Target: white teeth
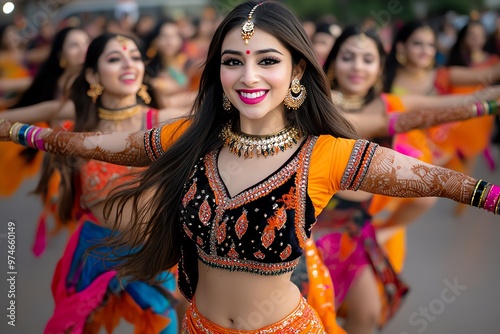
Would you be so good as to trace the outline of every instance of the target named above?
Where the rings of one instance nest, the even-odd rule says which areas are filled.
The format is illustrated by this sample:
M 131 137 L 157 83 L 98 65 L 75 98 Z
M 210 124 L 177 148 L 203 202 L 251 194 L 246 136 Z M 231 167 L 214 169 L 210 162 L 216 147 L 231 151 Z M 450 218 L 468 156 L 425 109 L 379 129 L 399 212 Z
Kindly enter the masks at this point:
M 121 79 L 124 80 L 135 80 L 135 75 L 131 74 L 127 74 L 127 75 L 122 76 Z
M 258 91 L 260 92 L 248 93 L 244 92 L 240 92 L 240 94 L 241 96 L 246 98 L 253 99 L 263 96 L 265 93 L 265 91 Z

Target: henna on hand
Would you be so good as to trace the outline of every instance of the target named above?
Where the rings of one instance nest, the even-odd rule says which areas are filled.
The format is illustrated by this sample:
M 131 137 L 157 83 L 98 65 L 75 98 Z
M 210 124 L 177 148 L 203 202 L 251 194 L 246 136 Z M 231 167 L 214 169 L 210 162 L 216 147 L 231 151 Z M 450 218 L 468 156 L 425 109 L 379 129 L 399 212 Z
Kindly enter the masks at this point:
M 395 197 L 445 197 L 461 203 L 470 204 L 471 197 L 477 180 L 464 174 L 448 169 L 425 163 L 419 160 L 399 153 L 387 148 L 377 147 L 365 177 L 364 178 L 359 189 L 367 192 Z

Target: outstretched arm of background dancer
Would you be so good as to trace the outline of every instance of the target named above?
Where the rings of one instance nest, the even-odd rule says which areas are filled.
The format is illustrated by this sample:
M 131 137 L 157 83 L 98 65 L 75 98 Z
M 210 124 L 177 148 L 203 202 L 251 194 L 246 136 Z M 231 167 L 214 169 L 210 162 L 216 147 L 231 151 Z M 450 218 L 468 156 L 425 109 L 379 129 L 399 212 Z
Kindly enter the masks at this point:
M 0 113 L 0 118 L 13 122 L 19 122 L 31 124 L 38 122 L 46 122 L 58 120 L 70 120 L 75 119 L 75 110 L 74 103 L 70 100 L 63 102 L 56 100 L 52 100 L 25 107 L 10 110 Z
M 425 109 L 440 110 L 444 110 L 453 107 L 465 106 L 479 101 L 490 100 L 495 100 L 500 98 L 500 84 L 486 87 L 471 94 L 466 94 L 462 95 L 458 94 L 454 94 L 437 96 L 415 95 L 406 95 L 400 97 L 406 112 Z
M 449 78 L 450 82 L 453 86 L 486 85 L 484 86 L 490 85 L 496 82 L 500 81 L 500 63 L 489 67 L 483 68 L 475 68 L 461 67 L 455 66 L 449 67 Z
M 0 91 L 7 92 L 22 92 L 26 90 L 30 85 L 31 84 L 33 79 L 30 77 L 24 77 L 26 78 L 6 79 L 8 78 L 0 79 Z
M 425 129 L 433 126 L 450 122 L 461 121 L 483 116 L 498 114 L 498 107 L 500 104 L 500 99 L 473 103 L 464 103 L 456 105 L 440 110 L 421 109 L 403 113 L 393 113 L 389 114 L 388 127 L 388 135 L 392 135 L 396 133 L 403 133 L 415 129 Z
M 425 129 L 437 125 L 452 122 L 467 120 L 472 118 L 485 116 L 499 113 L 500 97 L 495 100 L 471 102 L 465 102 L 453 104 L 437 109 L 427 109 L 423 108 L 405 112 L 396 112 L 386 113 L 381 117 L 369 117 L 363 114 L 348 114 L 346 115 L 355 127 L 357 132 L 364 138 L 371 138 L 391 136 L 397 133 L 404 133 L 416 129 Z

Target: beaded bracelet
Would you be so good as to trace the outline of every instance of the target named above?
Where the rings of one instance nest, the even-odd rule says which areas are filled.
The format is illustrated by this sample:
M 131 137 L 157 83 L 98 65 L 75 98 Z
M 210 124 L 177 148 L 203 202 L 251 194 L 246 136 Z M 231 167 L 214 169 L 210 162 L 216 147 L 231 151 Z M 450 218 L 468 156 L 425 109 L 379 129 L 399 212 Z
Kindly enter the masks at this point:
M 479 204 L 480 204 L 481 196 L 485 189 L 485 188 L 490 184 L 482 180 L 479 180 L 476 184 L 470 204 L 471 206 L 480 207 Z

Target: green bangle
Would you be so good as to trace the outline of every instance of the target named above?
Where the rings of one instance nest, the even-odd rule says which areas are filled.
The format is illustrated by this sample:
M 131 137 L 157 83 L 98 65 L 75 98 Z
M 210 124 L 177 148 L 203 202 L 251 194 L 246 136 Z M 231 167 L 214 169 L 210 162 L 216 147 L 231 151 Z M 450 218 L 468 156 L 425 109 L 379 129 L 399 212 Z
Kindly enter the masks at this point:
M 489 114 L 492 115 L 497 113 L 498 109 L 498 104 L 496 100 L 490 100 L 492 101 L 488 101 L 489 110 Z

